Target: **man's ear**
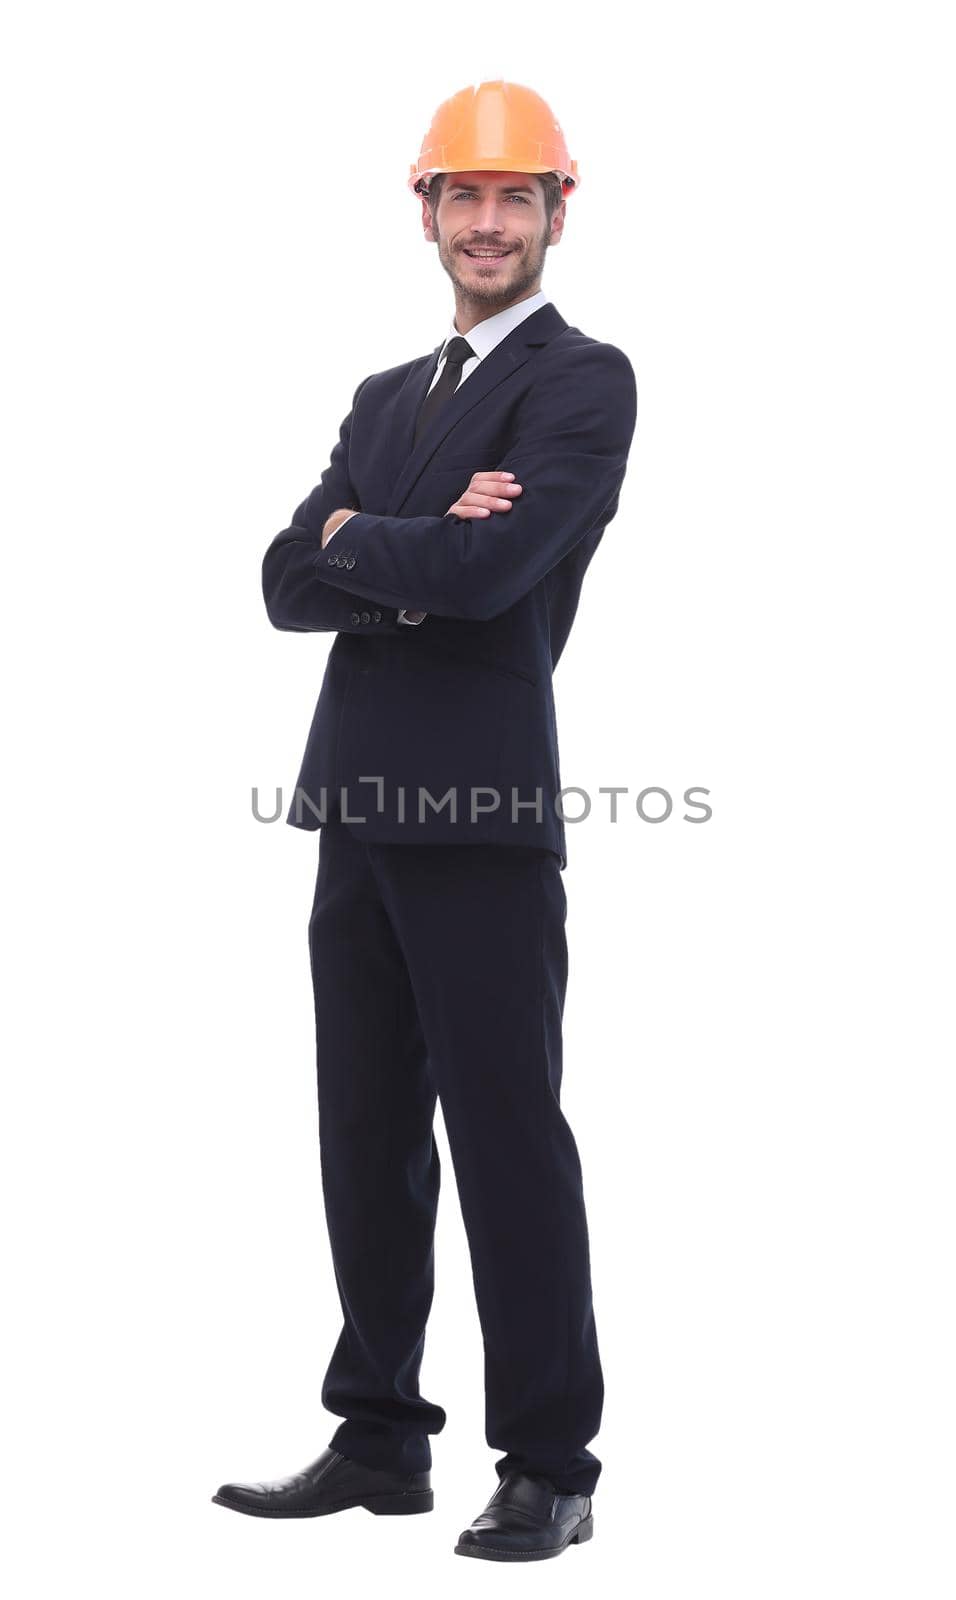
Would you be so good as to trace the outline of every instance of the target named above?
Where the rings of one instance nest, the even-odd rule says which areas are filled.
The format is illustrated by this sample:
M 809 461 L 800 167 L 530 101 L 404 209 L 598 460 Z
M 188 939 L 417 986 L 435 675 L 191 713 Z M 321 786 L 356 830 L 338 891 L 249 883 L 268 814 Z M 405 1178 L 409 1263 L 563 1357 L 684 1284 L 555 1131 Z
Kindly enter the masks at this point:
M 422 206 L 422 217 L 424 232 L 424 237 L 427 242 L 437 242 L 436 237 L 431 224 L 432 218 L 431 209 L 428 201 L 425 196 L 421 196 Z
M 555 211 L 552 218 L 548 243 L 553 246 L 560 242 L 563 232 L 566 215 L 566 200 L 562 199 Z

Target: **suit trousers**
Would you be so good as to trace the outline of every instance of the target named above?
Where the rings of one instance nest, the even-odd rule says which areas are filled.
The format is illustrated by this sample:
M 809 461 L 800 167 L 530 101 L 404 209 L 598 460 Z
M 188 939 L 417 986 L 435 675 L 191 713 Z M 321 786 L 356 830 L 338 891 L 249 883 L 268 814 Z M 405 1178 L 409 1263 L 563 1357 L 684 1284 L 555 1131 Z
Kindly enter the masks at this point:
M 440 1103 L 468 1242 L 484 1355 L 486 1441 L 505 1454 L 495 1464 L 499 1477 L 511 1468 L 546 1477 L 560 1493 L 590 1494 L 602 1467 L 586 1446 L 599 1430 L 604 1392 L 592 1303 L 588 1235 L 579 1154 L 560 1104 L 563 1011 L 567 978 L 566 899 L 558 856 L 545 847 L 480 843 L 365 843 L 337 817 L 322 826 L 309 940 L 315 1004 L 320 1153 L 323 1195 L 343 1325 L 322 1386 L 322 1404 L 343 1421 L 329 1442 L 344 1455 L 369 1466 L 412 1472 L 431 1467 L 430 1436 L 443 1428 L 447 1414 L 420 1393 L 420 1369 L 434 1282 L 433 1246 L 441 1166 L 432 1130 L 437 1096 Z

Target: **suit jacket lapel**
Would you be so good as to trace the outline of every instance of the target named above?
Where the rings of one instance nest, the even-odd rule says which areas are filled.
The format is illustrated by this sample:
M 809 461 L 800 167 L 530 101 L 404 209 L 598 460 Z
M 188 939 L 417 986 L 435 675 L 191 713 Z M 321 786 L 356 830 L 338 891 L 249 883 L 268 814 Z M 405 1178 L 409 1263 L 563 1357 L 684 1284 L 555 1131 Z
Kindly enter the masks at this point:
M 489 393 L 525 363 L 535 351 L 568 326 L 550 301 L 524 320 L 501 341 L 435 415 L 417 444 L 413 444 L 416 420 L 436 367 L 441 345 L 427 357 L 413 366 L 397 398 L 394 442 L 396 459 L 401 464 L 386 515 L 397 515 L 425 467 L 450 429 Z

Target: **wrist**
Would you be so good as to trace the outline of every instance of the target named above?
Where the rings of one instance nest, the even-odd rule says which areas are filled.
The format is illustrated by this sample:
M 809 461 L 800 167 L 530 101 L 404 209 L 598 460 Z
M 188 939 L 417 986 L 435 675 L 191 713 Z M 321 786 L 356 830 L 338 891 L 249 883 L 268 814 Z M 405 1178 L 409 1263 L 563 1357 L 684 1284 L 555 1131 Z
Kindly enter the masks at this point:
M 351 516 L 354 508 L 339 508 L 331 513 L 324 523 L 322 532 L 321 541 L 322 548 L 324 548 L 328 541 L 345 520 Z

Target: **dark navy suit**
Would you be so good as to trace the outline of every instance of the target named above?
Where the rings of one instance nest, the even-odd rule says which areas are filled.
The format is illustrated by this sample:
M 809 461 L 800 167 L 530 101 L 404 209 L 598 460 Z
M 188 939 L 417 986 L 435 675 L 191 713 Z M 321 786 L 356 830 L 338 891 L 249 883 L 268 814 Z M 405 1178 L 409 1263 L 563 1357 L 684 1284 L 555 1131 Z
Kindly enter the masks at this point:
M 440 1175 L 432 1122 L 439 1097 L 468 1239 L 484 1347 L 487 1442 L 506 1454 L 494 1465 L 543 1475 L 562 1493 L 592 1493 L 602 1464 L 586 1447 L 599 1428 L 604 1391 L 592 1303 L 587 1229 L 579 1154 L 560 1105 L 563 1012 L 567 975 L 564 827 L 553 802 L 561 786 L 551 674 L 568 638 L 584 572 L 617 505 L 636 418 L 636 381 L 626 355 L 571 328 L 549 302 L 512 329 L 457 389 L 413 446 L 416 417 L 441 351 L 363 380 L 322 479 L 265 553 L 262 578 L 269 617 L 281 629 L 336 632 L 297 785 L 312 804 L 291 805 L 287 821 L 322 831 L 309 937 L 314 988 L 323 1194 L 344 1324 L 321 1390 L 325 1407 L 343 1419 L 330 1443 L 368 1465 L 424 1471 L 446 1413 L 420 1393 L 419 1374 L 433 1289 L 433 1239 Z M 508 511 L 469 521 L 446 511 L 481 468 L 512 470 L 524 489 Z M 340 506 L 359 509 L 322 550 L 322 524 Z M 400 607 L 428 612 L 417 627 L 396 620 Z

